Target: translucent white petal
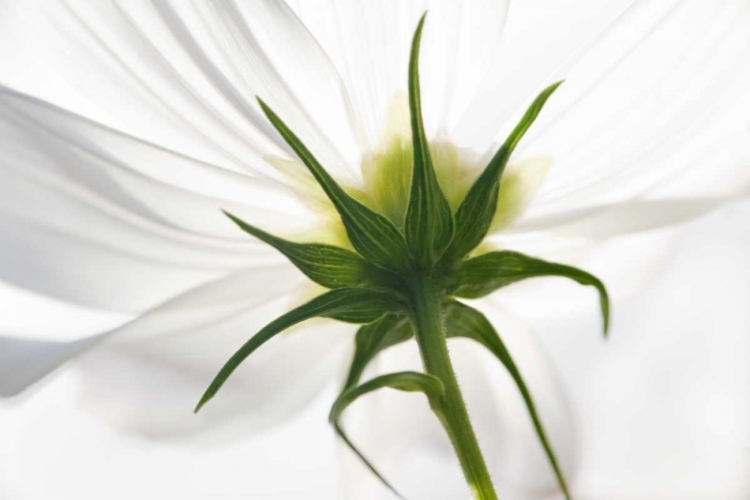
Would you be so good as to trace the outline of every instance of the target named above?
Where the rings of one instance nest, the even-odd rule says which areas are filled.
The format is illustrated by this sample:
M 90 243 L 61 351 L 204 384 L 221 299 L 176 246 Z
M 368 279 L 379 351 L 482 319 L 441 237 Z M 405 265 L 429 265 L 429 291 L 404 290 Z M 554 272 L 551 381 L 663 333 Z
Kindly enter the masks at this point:
M 298 216 L 305 213 L 287 186 L 279 183 L 228 171 L 121 133 L 30 97 L 0 87 L 0 123 L 3 149 L 8 152 L 3 159 L 7 172 L 3 175 L 24 175 L 38 182 L 63 182 L 65 186 L 74 183 L 127 210 L 168 226 L 176 226 L 195 233 L 216 236 L 237 235 L 219 209 L 225 207 L 229 210 L 241 212 L 243 217 L 257 220 L 287 214 Z
M 81 361 L 81 403 L 114 428 L 152 438 L 207 444 L 230 441 L 251 431 L 255 432 L 273 426 L 295 414 L 311 401 L 334 376 L 341 373 L 354 329 L 351 325 L 329 322 L 311 323 L 275 339 L 247 360 L 224 386 L 219 395 L 196 415 L 191 412 L 210 382 L 229 357 L 266 322 L 274 318 L 264 313 L 262 321 L 258 312 L 243 314 L 212 326 L 136 344 L 93 352 Z M 288 298 L 282 307 L 270 308 L 276 314 L 281 314 L 288 305 Z
M 381 391 L 352 406 L 346 425 L 353 440 L 394 485 L 408 498 L 454 499 L 467 496 L 466 485 L 450 444 L 435 416 L 430 411 L 423 397 L 413 394 L 400 394 L 393 391 Z M 516 387 L 498 360 L 470 341 L 458 339 L 451 342 L 450 350 L 477 434 L 500 495 L 509 498 L 535 498 L 556 491 L 556 481 L 532 426 L 525 407 Z M 530 389 L 564 470 L 572 477 L 575 472 L 578 434 L 574 418 L 551 362 L 531 331 L 518 321 L 494 307 L 478 304 L 503 337 Z M 368 473 L 347 450 L 342 450 L 345 460 L 343 477 L 348 498 L 365 499 L 388 498 L 382 485 L 366 477 Z M 377 360 L 377 373 L 420 368 L 419 356 L 412 345 L 390 349 Z
M 0 320 L 0 332 L 20 339 L 65 341 L 80 339 L 115 328 L 132 319 L 132 315 L 117 313 L 84 307 L 52 298 L 51 296 L 37 293 L 0 281 L 0 303 L 4 304 L 5 311 Z
M 354 108 L 363 125 L 365 148 L 371 150 L 377 145 L 380 130 L 390 102 L 396 93 L 407 89 L 407 70 L 411 39 L 420 16 L 428 11 L 421 52 L 420 66 L 424 114 L 429 133 L 448 130 L 461 114 L 485 73 L 488 66 L 495 63 L 495 54 L 502 35 L 507 6 L 506 1 L 454 2 L 354 2 L 321 1 L 298 3 L 297 9 L 301 18 L 332 59 L 343 77 L 351 96 Z
M 329 322 L 313 322 L 291 330 L 271 342 L 245 363 L 225 386 L 220 395 L 197 416 L 192 416 L 192 409 L 213 377 L 229 357 L 264 324 L 293 306 L 294 295 L 289 292 L 299 287 L 299 273 L 290 266 L 242 272 L 191 291 L 110 332 L 64 343 L 2 338 L 3 355 L 0 361 L 1 380 L 0 392 L 4 396 L 16 394 L 62 364 L 95 346 L 77 366 L 80 370 L 83 403 L 116 427 L 150 436 L 167 438 L 192 437 L 196 434 L 230 434 L 241 428 L 254 428 L 269 425 L 302 407 L 334 374 L 340 372 L 343 353 L 348 352 L 353 326 Z
M 259 95 L 279 112 L 331 169 L 341 169 L 346 163 L 337 149 L 353 142 L 343 136 L 350 130 L 342 87 L 326 58 L 288 8 L 281 2 L 243 2 L 241 6 L 232 2 L 103 2 L 69 1 L 45 5 L 33 2 L 2 5 L 3 40 L 9 62 L 0 73 L 0 81 L 148 140 L 236 170 L 248 170 L 274 176 L 273 172 L 262 160 L 263 155 L 287 148 L 261 113 L 254 96 Z M 55 86 L 46 85 L 53 77 Z M 298 74 L 303 66 L 304 80 Z
M 66 362 L 80 354 L 100 340 L 99 335 L 74 341 L 62 342 L 23 339 L 4 336 L 0 336 L 0 397 L 10 397 L 16 395 L 34 383 L 43 378 Z
M 554 96 L 531 131 L 521 154 L 549 153 L 555 155 L 555 165 L 530 210 L 529 217 L 554 214 L 564 211 L 618 203 L 643 197 L 656 199 L 692 196 L 727 196 L 747 192 L 750 182 L 746 166 L 749 160 L 747 118 L 750 111 L 750 68 L 737 62 L 750 57 L 750 33 L 745 29 L 750 18 L 747 2 L 733 1 L 714 3 L 687 0 L 664 2 L 639 2 L 626 11 L 611 27 L 564 70 L 566 82 Z
M 7 393 L 16 393 L 35 382 L 64 362 L 75 357 L 92 346 L 113 336 L 115 342 L 131 342 L 138 339 L 149 339 L 176 331 L 184 331 L 211 325 L 219 319 L 236 314 L 291 290 L 298 279 L 290 265 L 280 267 L 247 271 L 214 281 L 178 297 L 131 321 L 105 332 L 65 342 L 48 341 L 27 339 L 26 343 L 11 337 L 4 340 L 5 350 L 4 368 L 9 374 L 18 369 L 23 369 L 22 375 L 26 373 L 31 375 L 18 377 L 17 381 L 8 379 L 9 385 L 3 390 Z M 250 293 L 255 286 L 261 286 L 266 294 Z
M 561 213 L 547 218 L 532 219 L 515 225 L 505 230 L 511 233 L 547 229 L 558 234 L 582 237 L 605 238 L 630 233 L 651 230 L 683 223 L 710 212 L 728 202 L 728 198 L 695 198 L 689 199 L 636 200 L 607 206 L 601 206 Z
M 571 0 L 563 3 L 552 0 L 527 0 L 511 3 L 506 24 L 500 45 L 494 52 L 490 65 L 490 69 L 480 88 L 474 95 L 474 100 L 450 132 L 450 136 L 460 145 L 483 153 L 498 136 L 499 131 L 503 130 L 502 138 L 506 135 L 503 127 L 515 122 L 515 117 L 522 109 L 546 85 L 558 79 L 568 77 L 565 65 L 615 19 L 634 0 L 603 0 L 596 2 L 585 0 Z
M 98 307 L 130 311 L 148 307 L 213 276 L 233 270 L 260 265 L 279 258 L 271 249 L 244 234 L 220 212 L 227 209 L 249 222 L 285 235 L 309 230 L 322 223 L 282 184 L 233 172 L 207 164 L 117 132 L 27 96 L 0 87 L 0 141 L 4 154 L 0 161 L 0 223 L 5 229 L 1 234 L 4 258 L 0 267 L 0 276 L 7 281 L 68 300 Z
M 121 250 L 40 226 L 18 217 L 0 213 L 0 274 L 4 280 L 24 288 L 79 304 L 107 310 L 129 312 L 143 310 L 223 273 L 155 262 L 151 259 L 133 255 Z

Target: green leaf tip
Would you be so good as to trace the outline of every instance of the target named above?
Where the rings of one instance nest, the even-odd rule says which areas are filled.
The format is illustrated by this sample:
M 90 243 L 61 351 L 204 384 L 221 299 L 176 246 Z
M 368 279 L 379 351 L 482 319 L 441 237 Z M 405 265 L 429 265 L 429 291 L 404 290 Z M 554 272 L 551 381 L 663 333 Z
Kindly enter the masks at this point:
M 339 420 L 344 410 L 357 399 L 371 392 L 384 388 L 388 388 L 408 392 L 422 392 L 427 398 L 430 405 L 434 412 L 439 413 L 444 392 L 444 385 L 436 376 L 415 372 L 407 371 L 379 376 L 360 385 L 344 390 L 333 404 L 329 416 L 329 421 L 339 436 L 345 443 L 362 461 L 369 470 L 388 488 L 397 496 L 402 499 L 404 498 L 384 477 L 354 444 L 350 440 L 340 424 Z
M 353 198 L 336 182 L 301 141 L 259 96 L 258 101 L 267 118 L 312 174 L 336 209 L 340 216 L 353 247 L 367 260 L 381 268 L 396 271 L 403 271 L 410 268 L 409 250 L 403 236 L 397 228 L 384 216 L 374 211 Z
M 489 350 L 503 365 L 511 376 L 523 399 L 541 445 L 556 476 L 558 483 L 566 499 L 570 500 L 569 490 L 556 456 L 546 433 L 529 390 L 518 368 L 498 333 L 487 318 L 479 311 L 457 301 L 451 300 L 446 302 L 444 309 L 445 313 L 446 329 L 450 337 L 463 337 L 475 341 Z
M 583 270 L 571 266 L 549 262 L 512 251 L 495 251 L 462 262 L 454 270 L 448 286 L 448 293 L 456 296 L 468 298 L 477 298 L 482 297 L 502 287 L 530 278 L 555 276 L 569 278 L 583 285 L 594 287 L 598 291 L 600 302 L 600 307 L 603 319 L 603 330 L 606 338 L 609 327 L 609 312 L 610 306 L 608 293 L 602 281 L 595 276 Z
M 454 219 L 449 203 L 439 183 L 434 168 L 425 131 L 422 112 L 419 73 L 419 55 L 422 33 L 427 13 L 425 12 L 419 22 L 413 38 L 409 64 L 409 79 L 408 83 L 410 116 L 413 147 L 413 164 L 410 194 L 404 225 L 406 241 L 412 256 L 420 266 L 427 267 L 434 265 L 440 258 L 453 239 L 454 229 Z
M 225 364 L 214 378 L 196 407 L 196 412 L 217 394 L 223 385 L 244 360 L 265 343 L 283 331 L 303 321 L 317 317 L 325 317 L 352 323 L 365 324 L 376 321 L 389 312 L 399 311 L 402 306 L 392 292 L 382 289 L 358 288 L 339 288 L 323 294 L 279 317 L 268 324 L 246 342 L 240 348 Z
M 561 80 L 545 88 L 530 105 L 520 121 L 500 148 L 470 188 L 456 212 L 455 217 L 455 234 L 452 243 L 445 253 L 445 258 L 449 260 L 457 260 L 466 255 L 479 245 L 487 234 L 489 230 L 497 208 L 499 190 L 502 174 L 516 146 L 538 116 L 550 96 L 564 82 Z

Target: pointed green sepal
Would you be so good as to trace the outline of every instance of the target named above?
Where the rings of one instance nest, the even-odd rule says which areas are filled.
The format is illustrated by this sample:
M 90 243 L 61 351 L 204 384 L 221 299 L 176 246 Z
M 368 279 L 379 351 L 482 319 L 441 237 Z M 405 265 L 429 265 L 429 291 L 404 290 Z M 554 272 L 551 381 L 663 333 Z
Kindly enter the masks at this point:
M 196 412 L 212 398 L 241 363 L 262 345 L 281 332 L 300 322 L 317 317 L 326 317 L 348 322 L 362 324 L 374 322 L 389 312 L 400 310 L 402 306 L 394 295 L 388 290 L 360 288 L 338 288 L 319 296 L 272 321 L 246 342 L 226 363 L 215 377 L 201 399 L 196 408 Z
M 598 291 L 603 319 L 604 335 L 606 336 L 609 326 L 609 300 L 607 291 L 601 280 L 589 273 L 571 266 L 548 262 L 511 251 L 499 251 L 489 253 L 464 261 L 457 265 L 449 281 L 447 292 L 451 295 L 468 298 L 476 298 L 484 296 L 500 288 L 516 282 L 531 278 L 552 276 L 569 278 L 583 285 L 592 286 Z
M 307 167 L 333 204 L 340 216 L 352 245 L 365 259 L 382 268 L 397 271 L 409 269 L 409 254 L 404 238 L 396 227 L 384 216 L 370 209 L 350 196 L 328 173 L 300 140 L 262 100 L 258 100 L 264 112 L 272 124 Z
M 355 338 L 355 351 L 346 380 L 345 389 L 353 387 L 357 385 L 367 365 L 382 351 L 407 340 L 413 337 L 413 329 L 408 317 L 400 315 L 387 315 L 376 322 L 360 327 Z
M 356 253 L 335 246 L 322 244 L 304 244 L 292 242 L 276 237 L 259 229 L 224 211 L 225 214 L 243 230 L 273 247 L 283 254 L 303 273 L 314 282 L 330 289 L 345 287 L 374 286 L 382 286 L 391 281 L 390 273 L 369 263 Z
M 419 23 L 413 38 L 409 67 L 409 100 L 413 146 L 413 166 L 410 196 L 407 208 L 404 229 L 407 243 L 413 257 L 422 267 L 430 266 L 438 261 L 453 238 L 454 228 L 453 214 L 448 201 L 438 182 L 431 157 L 425 131 L 421 106 L 419 71 L 419 54 L 421 38 L 426 12 Z
M 349 405 L 362 396 L 382 388 L 389 388 L 409 392 L 421 392 L 425 394 L 432 409 L 438 414 L 442 411 L 441 405 L 444 389 L 442 382 L 434 376 L 415 372 L 400 372 L 381 376 L 368 381 L 359 386 L 344 391 L 334 403 L 329 415 L 329 420 L 338 435 L 375 475 L 392 491 L 400 498 L 404 498 L 387 481 L 348 438 L 339 421 L 343 412 Z
M 457 260 L 466 255 L 482 241 L 488 232 L 496 211 L 501 178 L 504 169 L 515 147 L 538 116 L 547 100 L 562 82 L 560 81 L 549 86 L 533 101 L 520 121 L 481 174 L 470 188 L 455 214 L 455 225 L 456 229 L 452 244 L 446 251 L 444 258 L 449 261 Z
M 563 474 L 542 424 L 530 393 L 512 357 L 492 325 L 482 313 L 466 305 L 454 300 L 450 300 L 445 304 L 444 315 L 446 323 L 446 330 L 449 337 L 462 337 L 472 339 L 487 348 L 505 367 L 514 381 L 523 399 L 533 423 L 536 433 L 552 467 L 560 487 L 566 499 L 570 500 L 570 494 Z

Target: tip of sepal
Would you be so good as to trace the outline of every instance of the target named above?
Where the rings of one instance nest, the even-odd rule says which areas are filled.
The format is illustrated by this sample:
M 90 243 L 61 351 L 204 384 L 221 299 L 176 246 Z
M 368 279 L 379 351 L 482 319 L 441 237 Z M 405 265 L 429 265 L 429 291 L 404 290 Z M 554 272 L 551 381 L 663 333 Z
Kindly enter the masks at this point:
M 194 414 L 197 414 L 207 402 L 211 399 L 212 399 L 212 396 L 207 396 L 209 395 L 205 394 L 204 395 L 195 407 L 193 411 Z
M 262 111 L 266 117 L 278 131 L 278 126 L 277 122 L 280 122 L 279 118 L 273 110 L 261 97 L 256 95 L 256 99 L 261 108 Z M 283 135 L 283 134 L 280 130 L 279 132 Z
M 274 121 L 279 120 L 278 116 L 276 114 L 269 105 L 265 103 L 265 102 L 261 97 L 256 95 L 256 99 L 266 117 L 271 121 L 274 126 L 276 126 Z
M 600 307 L 603 324 L 603 336 L 605 340 L 608 339 L 608 336 L 610 328 L 610 301 L 607 289 L 603 282 L 599 279 L 591 275 L 593 279 L 592 283 L 598 291 L 600 300 Z
M 220 209 L 223 214 L 237 224 L 240 224 L 241 220 L 226 210 L 222 209 Z
M 609 299 L 607 294 L 606 289 L 604 289 L 601 308 L 602 309 L 603 325 L 603 335 L 605 339 L 609 339 L 610 325 L 610 310 Z

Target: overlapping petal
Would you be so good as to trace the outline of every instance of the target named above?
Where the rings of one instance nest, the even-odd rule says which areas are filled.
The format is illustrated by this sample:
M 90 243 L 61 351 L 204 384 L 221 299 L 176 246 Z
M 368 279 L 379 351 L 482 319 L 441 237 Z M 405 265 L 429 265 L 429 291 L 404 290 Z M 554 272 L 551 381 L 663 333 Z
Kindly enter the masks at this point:
M 348 350 L 354 327 L 328 322 L 315 323 L 292 330 L 276 339 L 240 368 L 212 407 L 194 417 L 191 412 L 196 399 L 228 356 L 250 337 L 270 318 L 291 306 L 297 297 L 291 292 L 299 286 L 300 274 L 289 265 L 240 272 L 205 285 L 178 297 L 124 325 L 105 333 L 68 342 L 17 339 L 0 337 L 2 376 L 0 392 L 4 396 L 16 394 L 62 364 L 85 353 L 83 361 L 76 365 L 82 369 L 81 383 L 83 402 L 115 426 L 149 436 L 167 438 L 209 432 L 215 436 L 240 428 L 251 429 L 271 424 L 299 409 L 334 375 L 342 370 L 343 356 Z
M 2 195 L 0 210 L 4 257 L 0 266 L 1 277 L 18 285 L 90 306 L 127 311 L 142 310 L 209 279 L 234 270 L 266 264 L 276 259 L 271 250 L 245 238 L 221 212 L 221 208 L 235 210 L 260 226 L 274 225 L 283 234 L 284 222 L 291 233 L 307 230 L 315 216 L 304 211 L 284 185 L 224 170 L 118 132 L 16 92 L 0 88 L 0 141 L 3 151 L 0 188 Z
M 296 122 L 300 136 L 339 174 L 346 175 L 354 140 L 341 140 L 344 135 L 352 136 L 346 93 L 327 59 L 303 25 L 282 1 L 233 2 L 89 2 L 72 0 L 43 5 L 32 2 L 3 4 L 4 47 L 12 50 L 7 56 L 9 62 L 0 72 L 0 82 L 23 89 L 46 100 L 161 145 L 233 169 L 275 176 L 273 169 L 263 161 L 263 155 L 289 151 L 264 118 L 254 99 L 258 94 L 287 119 Z
M 298 3 L 296 12 L 330 56 L 349 90 L 356 115 L 362 123 L 363 133 L 362 147 L 366 151 L 376 148 L 390 102 L 399 91 L 406 94 L 409 47 L 414 28 L 423 12 L 428 11 L 429 21 L 425 28 L 420 73 L 425 84 L 422 92 L 425 112 L 425 124 L 429 135 L 447 131 L 463 112 L 489 67 L 496 64 L 495 54 L 502 38 L 508 1 L 461 2 L 457 1 L 379 2 L 323 1 Z
M 598 227 L 608 226 L 610 233 L 630 232 L 638 228 L 631 216 L 626 222 L 616 214 L 607 218 L 607 207 L 615 204 L 640 215 L 642 229 L 675 222 L 713 208 L 704 198 L 732 199 L 750 192 L 747 118 L 750 102 L 746 90 L 750 84 L 750 70 L 737 62 L 750 56 L 750 36 L 745 29 L 750 16 L 746 2 L 723 2 L 709 8 L 701 1 L 634 2 L 592 42 L 556 71 L 556 76 L 564 76 L 566 81 L 519 153 L 526 154 L 554 153 L 555 162 L 526 217 L 539 229 L 545 216 L 560 217 L 557 223 L 570 221 L 581 210 L 603 213 Z M 659 218 L 657 213 L 672 203 L 686 207 L 679 216 Z M 585 226 L 577 226 L 581 235 L 587 235 Z M 557 224 L 550 222 L 545 228 L 554 228 Z

